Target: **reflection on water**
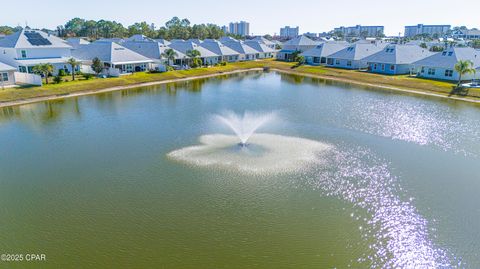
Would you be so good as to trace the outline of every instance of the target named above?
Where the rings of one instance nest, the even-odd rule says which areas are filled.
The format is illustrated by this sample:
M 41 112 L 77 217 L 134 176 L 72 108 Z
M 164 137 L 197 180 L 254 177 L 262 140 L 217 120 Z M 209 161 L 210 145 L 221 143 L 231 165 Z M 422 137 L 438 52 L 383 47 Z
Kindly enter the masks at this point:
M 373 254 L 361 257 L 356 261 L 374 268 L 462 268 L 461 260 L 457 259 L 453 254 L 442 248 L 435 245 L 432 240 L 436 235 L 426 219 L 418 213 L 414 205 L 414 198 L 401 197 L 406 194 L 398 183 L 398 179 L 392 175 L 388 164 L 366 149 L 358 148 L 349 149 L 345 148 L 341 150 L 333 151 L 325 157 L 328 161 L 326 166 L 322 167 L 317 171 L 316 176 L 307 176 L 306 178 L 310 185 L 322 191 L 324 195 L 337 197 L 351 203 L 353 207 L 352 218 L 366 222 L 366 226 L 360 225 L 358 228 L 366 242 L 370 242 L 369 248 L 374 250 Z M 366 216 L 361 212 L 367 211 Z

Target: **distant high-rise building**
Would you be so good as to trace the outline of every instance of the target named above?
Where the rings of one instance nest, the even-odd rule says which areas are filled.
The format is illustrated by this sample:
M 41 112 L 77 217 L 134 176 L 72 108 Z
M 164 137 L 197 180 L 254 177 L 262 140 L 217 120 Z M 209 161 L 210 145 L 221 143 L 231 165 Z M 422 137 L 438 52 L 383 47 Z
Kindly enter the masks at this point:
M 438 35 L 440 37 L 447 34 L 450 30 L 451 29 L 451 25 L 429 25 L 417 24 L 419 25 L 411 26 L 405 26 L 405 32 L 404 36 L 407 37 L 412 37 L 418 35 L 424 35 L 424 34 L 432 36 L 434 35 Z
M 229 33 L 229 29 L 228 26 L 222 26 L 221 30 L 222 28 L 222 30 L 225 34 Z
M 241 21 L 239 22 L 231 22 L 229 25 L 229 33 L 242 36 L 249 36 L 250 34 L 249 23 L 245 21 Z
M 293 38 L 299 36 L 299 29 L 298 25 L 297 27 L 284 26 L 286 27 L 280 28 L 280 36 L 282 37 Z
M 346 37 L 377 37 L 384 34 L 384 26 L 367 26 L 355 25 L 357 26 L 346 27 L 342 26 L 334 29 L 333 31 L 336 33 L 341 33 Z

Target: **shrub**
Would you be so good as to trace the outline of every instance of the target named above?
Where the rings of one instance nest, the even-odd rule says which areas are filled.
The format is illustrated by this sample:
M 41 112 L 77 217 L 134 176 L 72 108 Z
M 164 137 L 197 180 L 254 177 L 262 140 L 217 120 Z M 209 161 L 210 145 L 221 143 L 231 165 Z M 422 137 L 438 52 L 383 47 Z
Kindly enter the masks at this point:
M 62 82 L 63 82 L 63 80 L 61 76 L 59 75 L 55 76 L 53 79 L 54 83 L 58 84 Z
M 93 74 L 88 73 L 84 73 L 83 76 L 85 80 L 88 80 L 92 78 L 93 76 Z
M 166 71 L 174 71 L 174 68 L 171 66 L 167 66 L 166 69 Z
M 227 62 L 223 61 L 222 61 L 218 64 L 221 66 L 226 66 L 227 64 Z
M 59 69 L 58 72 L 58 76 L 62 77 L 67 75 L 67 72 L 63 69 Z
M 196 68 L 202 66 L 202 62 L 201 59 L 197 58 L 193 58 L 195 59 L 192 59 L 192 63 L 191 67 L 194 68 Z

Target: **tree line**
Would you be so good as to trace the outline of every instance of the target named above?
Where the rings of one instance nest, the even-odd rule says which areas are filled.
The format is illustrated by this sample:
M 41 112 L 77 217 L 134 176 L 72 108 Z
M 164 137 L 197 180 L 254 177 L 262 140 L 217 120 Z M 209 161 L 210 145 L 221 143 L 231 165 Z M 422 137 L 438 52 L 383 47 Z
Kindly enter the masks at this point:
M 209 23 L 205 24 L 194 24 L 193 26 L 187 18 L 182 19 L 174 17 L 166 22 L 164 26 L 157 28 L 154 24 L 145 22 L 138 22 L 126 27 L 119 22 L 107 20 L 88 20 L 81 18 L 74 18 L 70 20 L 63 25 L 58 26 L 55 31 L 59 37 L 85 37 L 92 40 L 96 40 L 102 38 L 123 38 L 138 34 L 144 35 L 150 38 L 157 39 L 217 39 L 227 35 L 218 25 Z M 0 26 L 0 33 L 8 35 L 22 29 L 21 27 Z M 236 38 L 241 38 L 243 37 L 227 34 Z M 48 29 L 43 29 L 49 31 Z
M 126 27 L 119 23 L 114 21 L 102 20 L 97 21 L 93 20 L 88 20 L 77 18 L 72 19 L 64 25 L 57 27 L 58 35 L 62 37 L 86 37 L 95 40 L 101 38 L 123 38 L 138 34 L 144 35 L 150 38 L 159 39 L 189 39 L 193 38 L 204 39 L 217 39 L 226 35 L 218 25 L 212 24 L 196 24 L 192 25 L 188 19 L 182 19 L 174 17 L 165 23 L 165 25 L 157 29 L 154 24 L 150 24 L 146 22 L 138 22 Z

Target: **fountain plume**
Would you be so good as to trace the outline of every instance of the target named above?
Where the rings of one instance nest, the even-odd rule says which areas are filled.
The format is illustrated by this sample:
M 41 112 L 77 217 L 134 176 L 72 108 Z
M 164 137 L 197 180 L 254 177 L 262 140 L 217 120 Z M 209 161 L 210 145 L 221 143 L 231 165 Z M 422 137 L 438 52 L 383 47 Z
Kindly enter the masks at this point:
M 258 113 L 244 112 L 243 115 L 237 114 L 231 111 L 227 111 L 224 113 L 215 115 L 214 118 L 219 122 L 223 124 L 233 131 L 240 141 L 239 144 L 241 146 L 246 146 L 249 139 L 257 130 L 266 124 L 272 121 L 276 118 L 276 113 L 272 112 L 268 113 Z

